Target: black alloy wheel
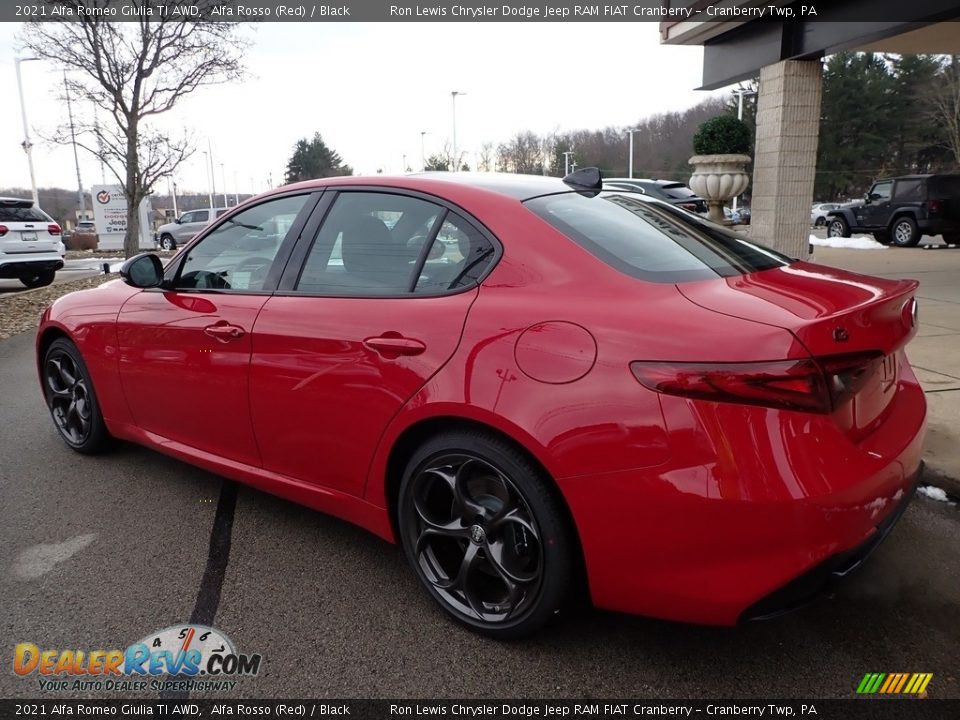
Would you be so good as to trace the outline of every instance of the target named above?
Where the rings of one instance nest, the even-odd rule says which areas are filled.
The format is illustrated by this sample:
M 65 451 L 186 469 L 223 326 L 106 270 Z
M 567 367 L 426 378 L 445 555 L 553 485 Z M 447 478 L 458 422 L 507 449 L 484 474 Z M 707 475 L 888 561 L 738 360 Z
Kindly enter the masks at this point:
M 102 418 L 88 371 L 75 345 L 65 338 L 58 338 L 50 346 L 44 356 L 43 369 L 44 391 L 48 406 L 56 427 L 61 436 L 70 447 L 82 453 L 92 454 L 105 448 L 110 438 Z
M 474 629 L 502 639 L 527 635 L 546 623 L 564 605 L 571 576 L 569 545 L 562 515 L 554 495 L 526 457 L 501 440 L 481 434 L 450 433 L 430 441 L 413 457 L 401 486 L 399 516 L 403 547 L 422 584 L 451 616 Z

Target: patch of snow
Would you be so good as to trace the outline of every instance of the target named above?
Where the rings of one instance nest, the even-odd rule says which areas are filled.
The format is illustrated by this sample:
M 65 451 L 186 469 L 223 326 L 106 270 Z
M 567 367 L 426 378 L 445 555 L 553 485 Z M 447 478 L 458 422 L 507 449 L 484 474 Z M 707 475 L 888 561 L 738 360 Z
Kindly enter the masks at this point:
M 886 250 L 887 246 L 881 244 L 875 241 L 871 236 L 861 235 L 856 235 L 849 238 L 834 237 L 820 238 L 810 234 L 809 241 L 812 245 L 833 248 L 865 250 Z
M 926 485 L 921 485 L 918 489 L 918 493 L 919 493 L 931 499 L 943 502 L 949 502 L 949 498 L 946 492 L 942 489 L 937 487 Z

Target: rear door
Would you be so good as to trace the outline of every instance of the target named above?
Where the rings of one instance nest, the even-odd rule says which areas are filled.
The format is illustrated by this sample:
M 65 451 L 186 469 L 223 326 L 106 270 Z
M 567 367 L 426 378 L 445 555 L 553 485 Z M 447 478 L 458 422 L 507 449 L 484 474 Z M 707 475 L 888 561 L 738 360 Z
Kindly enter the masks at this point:
M 276 293 L 264 306 L 255 324 L 249 397 L 256 436 L 265 468 L 297 479 L 362 496 L 365 477 L 378 440 L 392 417 L 453 355 L 480 279 L 495 258 L 494 242 L 473 223 L 433 199 L 396 192 L 347 190 L 326 199 L 325 217 L 318 231 L 306 230 Z
M 10 255 L 55 252 L 59 249 L 59 226 L 47 215 L 29 200 L 11 199 L 1 199 L 0 204 L 0 251 Z M 51 228 L 56 228 L 56 233 L 51 232 Z

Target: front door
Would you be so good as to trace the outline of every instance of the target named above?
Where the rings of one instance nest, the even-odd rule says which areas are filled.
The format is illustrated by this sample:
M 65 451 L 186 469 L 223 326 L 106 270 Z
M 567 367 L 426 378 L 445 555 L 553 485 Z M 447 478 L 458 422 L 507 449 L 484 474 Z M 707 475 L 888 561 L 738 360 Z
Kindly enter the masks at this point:
M 862 206 L 863 218 L 861 222 L 861 226 L 870 228 L 881 227 L 886 227 L 890 219 L 891 205 L 892 181 L 883 181 L 875 184 L 868 193 L 869 201 Z
M 145 290 L 131 297 L 121 309 L 117 324 L 120 353 L 120 373 L 125 395 L 136 425 L 151 433 L 224 458 L 258 466 L 259 456 L 254 439 L 247 396 L 252 332 L 257 316 L 269 296 L 272 279 L 271 270 L 286 256 L 281 247 L 288 248 L 302 224 L 296 222 L 309 196 L 298 195 L 269 200 L 228 218 L 187 251 L 170 279 L 170 288 Z
M 367 471 L 381 434 L 399 409 L 443 366 L 456 350 L 470 305 L 477 295 L 477 282 L 494 258 L 493 243 L 462 217 L 433 202 L 401 194 L 344 191 L 337 196 L 301 268 L 288 268 L 289 290 L 279 292 L 264 305 L 254 328 L 250 397 L 256 435 L 265 468 L 315 484 L 361 496 Z

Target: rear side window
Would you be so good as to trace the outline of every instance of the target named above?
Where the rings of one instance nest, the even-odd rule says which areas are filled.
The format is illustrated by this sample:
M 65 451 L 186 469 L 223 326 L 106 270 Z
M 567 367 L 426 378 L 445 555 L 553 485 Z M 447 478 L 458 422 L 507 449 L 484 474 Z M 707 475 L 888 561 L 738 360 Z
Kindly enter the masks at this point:
M 897 181 L 895 187 L 895 199 L 907 201 L 918 201 L 923 200 L 923 179 L 907 179 Z
M 24 207 L 6 206 L 0 205 L 0 222 L 51 222 L 50 218 L 42 211 L 34 207 Z
M 643 280 L 671 283 L 740 275 L 787 265 L 791 262 L 790 258 L 753 242 L 738 234 L 662 203 L 644 201 L 635 196 L 606 192 L 591 198 L 575 192 L 534 198 L 524 203 L 530 210 L 608 265 L 624 273 Z
M 664 194 L 671 199 L 680 200 L 696 197 L 696 194 L 686 186 L 680 183 L 673 184 L 660 186 Z

